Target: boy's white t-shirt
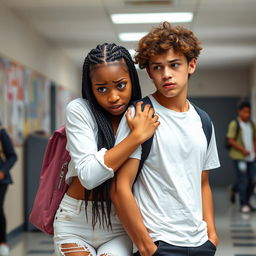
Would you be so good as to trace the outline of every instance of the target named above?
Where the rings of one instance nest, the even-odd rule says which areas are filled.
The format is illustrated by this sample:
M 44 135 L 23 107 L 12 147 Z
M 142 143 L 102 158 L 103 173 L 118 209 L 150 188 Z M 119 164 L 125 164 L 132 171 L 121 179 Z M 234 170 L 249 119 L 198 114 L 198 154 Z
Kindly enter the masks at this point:
M 144 223 L 148 230 L 150 235 L 154 241 L 161 240 L 173 245 L 180 246 L 199 246 L 208 240 L 206 223 L 202 218 L 201 175 L 203 170 L 208 170 L 216 168 L 220 166 L 215 139 L 214 128 L 212 132 L 212 137 L 208 149 L 206 137 L 202 128 L 201 119 L 194 108 L 190 103 L 188 112 L 175 112 L 160 105 L 151 94 L 150 97 L 155 111 L 159 118 L 160 124 L 155 133 L 150 153 L 144 164 L 139 176 L 134 186 L 134 195 L 143 217 Z M 124 116 L 117 131 L 116 145 L 126 137 L 130 131 Z M 140 159 L 141 155 L 141 146 L 129 157 Z M 138 251 L 135 244 L 134 252 Z
M 253 162 L 255 158 L 254 146 L 253 135 L 253 131 L 252 127 L 251 122 L 244 122 L 240 120 L 239 123 L 242 130 L 242 137 L 243 143 L 245 147 L 250 153 L 246 158 L 246 161 L 251 162 Z

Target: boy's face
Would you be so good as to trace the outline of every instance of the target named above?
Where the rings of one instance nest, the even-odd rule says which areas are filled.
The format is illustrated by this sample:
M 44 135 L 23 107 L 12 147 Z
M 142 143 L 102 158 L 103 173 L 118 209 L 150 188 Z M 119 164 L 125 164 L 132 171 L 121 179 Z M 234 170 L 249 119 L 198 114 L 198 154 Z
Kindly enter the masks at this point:
M 251 108 L 249 107 L 245 107 L 243 108 L 240 110 L 239 110 L 238 114 L 239 112 L 239 117 L 240 117 L 242 121 L 247 122 L 249 121 L 251 113 Z
M 158 92 L 162 95 L 167 98 L 171 98 L 178 97 L 183 95 L 186 99 L 187 94 L 188 76 L 194 72 L 196 67 L 196 59 L 192 60 L 188 63 L 186 58 L 183 53 L 176 53 L 173 49 L 169 49 L 167 52 L 154 56 L 149 59 L 149 65 L 147 71 L 150 77 L 153 81 L 155 85 Z

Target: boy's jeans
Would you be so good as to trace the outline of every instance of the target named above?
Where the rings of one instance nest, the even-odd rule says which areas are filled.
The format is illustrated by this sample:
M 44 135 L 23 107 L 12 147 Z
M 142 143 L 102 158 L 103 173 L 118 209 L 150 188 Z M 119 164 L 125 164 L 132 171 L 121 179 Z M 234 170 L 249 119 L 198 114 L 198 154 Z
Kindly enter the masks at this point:
M 237 180 L 235 185 L 234 190 L 239 192 L 240 206 L 248 205 L 249 204 L 250 196 L 251 196 L 253 192 L 254 182 L 254 169 L 255 167 L 253 162 L 247 162 L 245 161 L 233 160 L 236 173 Z M 241 167 L 245 166 L 244 167 L 244 168 Z
M 215 246 L 212 242 L 208 240 L 203 245 L 195 247 L 186 247 L 174 246 L 162 241 L 159 241 L 155 243 L 159 245 L 157 251 L 151 256 L 168 256 L 172 255 L 177 256 L 214 256 L 216 251 L 216 247 Z M 135 256 L 140 256 L 139 252 L 138 252 L 133 255 Z

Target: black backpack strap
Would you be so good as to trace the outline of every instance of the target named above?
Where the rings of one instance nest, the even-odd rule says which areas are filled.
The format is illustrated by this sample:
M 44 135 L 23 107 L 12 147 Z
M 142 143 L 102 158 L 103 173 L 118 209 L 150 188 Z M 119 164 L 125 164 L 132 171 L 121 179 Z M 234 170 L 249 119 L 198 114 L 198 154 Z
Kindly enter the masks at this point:
M 135 180 L 135 182 L 142 168 L 144 163 L 148 156 L 149 155 L 153 140 L 154 134 L 153 134 L 151 138 L 150 138 L 142 144 L 142 151 L 141 158 L 137 174 Z M 152 108 L 153 107 L 152 103 L 149 97 L 147 96 L 139 100 L 132 102 L 132 105 L 136 107 L 136 104 L 141 101 L 143 101 L 143 104 L 141 106 L 143 111 L 145 105 L 149 104 Z
M 195 104 L 191 103 L 194 107 L 200 117 L 202 123 L 202 127 L 206 137 L 207 141 L 207 146 L 208 148 L 212 135 L 212 122 L 208 114 L 203 110 L 197 106 Z
M 238 119 L 235 119 L 236 125 L 236 133 L 234 139 L 235 140 L 239 139 L 238 138 L 238 137 L 240 130 L 240 125 Z

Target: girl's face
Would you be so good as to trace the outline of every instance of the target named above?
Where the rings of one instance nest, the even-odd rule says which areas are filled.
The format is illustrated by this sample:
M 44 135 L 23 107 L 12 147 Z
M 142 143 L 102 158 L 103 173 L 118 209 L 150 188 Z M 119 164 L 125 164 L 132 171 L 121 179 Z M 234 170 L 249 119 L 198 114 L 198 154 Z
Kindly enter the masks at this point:
M 90 68 L 91 73 L 91 77 L 92 87 L 93 93 L 99 105 L 109 113 L 112 115 L 117 116 L 123 114 L 126 110 L 130 101 L 132 92 L 132 86 L 128 68 L 124 61 L 117 61 L 100 64 L 96 65 Z

